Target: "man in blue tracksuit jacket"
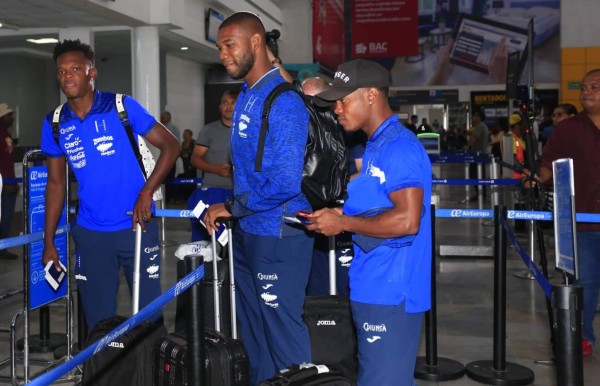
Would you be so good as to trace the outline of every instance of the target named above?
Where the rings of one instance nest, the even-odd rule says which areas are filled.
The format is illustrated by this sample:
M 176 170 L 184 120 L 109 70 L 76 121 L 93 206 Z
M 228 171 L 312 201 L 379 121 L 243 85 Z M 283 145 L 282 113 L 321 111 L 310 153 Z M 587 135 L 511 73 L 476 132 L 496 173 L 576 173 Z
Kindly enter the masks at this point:
M 284 81 L 277 68 L 269 61 L 265 43 L 265 30 L 259 18 L 248 12 L 238 12 L 226 19 L 219 28 L 217 43 L 221 60 L 232 78 L 246 81 L 238 98 L 232 122 L 231 150 L 233 166 L 234 200 L 226 203 L 211 205 L 204 222 L 215 229 L 217 217 L 233 215 L 239 222 L 233 239 L 234 249 L 237 302 L 241 337 L 249 355 L 251 385 L 273 376 L 276 371 L 294 364 L 310 361 L 310 342 L 307 328 L 302 319 L 304 296 L 310 269 L 313 242 L 303 228 L 293 227 L 284 222 L 284 216 L 294 216 L 298 210 L 309 211 L 310 205 L 301 190 L 304 151 L 308 136 L 309 116 L 301 97 L 293 92 L 285 92 L 274 101 L 269 114 L 269 131 L 266 138 L 261 172 L 254 171 L 264 100 L 273 88 Z

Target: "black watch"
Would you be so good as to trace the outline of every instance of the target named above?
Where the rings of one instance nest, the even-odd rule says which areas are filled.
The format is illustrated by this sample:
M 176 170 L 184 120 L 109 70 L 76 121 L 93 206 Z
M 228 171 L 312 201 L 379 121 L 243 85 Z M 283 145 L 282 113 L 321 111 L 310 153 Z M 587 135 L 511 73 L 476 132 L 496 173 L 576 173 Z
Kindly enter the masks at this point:
M 234 203 L 234 201 L 233 197 L 229 197 L 224 203 L 224 206 L 227 211 L 231 214 L 232 214 L 232 207 Z

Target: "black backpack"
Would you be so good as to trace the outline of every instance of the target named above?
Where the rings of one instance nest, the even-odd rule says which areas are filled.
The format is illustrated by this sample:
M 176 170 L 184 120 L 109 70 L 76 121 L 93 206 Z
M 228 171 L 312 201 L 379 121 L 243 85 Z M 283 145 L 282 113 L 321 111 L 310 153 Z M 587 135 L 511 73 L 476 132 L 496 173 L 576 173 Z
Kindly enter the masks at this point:
M 317 109 L 308 98 L 290 83 L 284 82 L 275 87 L 266 98 L 263 106 L 261 126 L 254 171 L 261 172 L 265 142 L 269 127 L 268 119 L 272 103 L 282 92 L 291 91 L 298 93 L 304 102 L 309 114 L 309 134 L 304 156 L 304 165 L 301 188 L 314 210 L 326 207 L 336 206 L 336 201 L 342 198 L 345 191 L 348 177 L 347 161 L 348 157 L 342 130 L 338 127 L 335 117 L 329 109 L 325 110 Z

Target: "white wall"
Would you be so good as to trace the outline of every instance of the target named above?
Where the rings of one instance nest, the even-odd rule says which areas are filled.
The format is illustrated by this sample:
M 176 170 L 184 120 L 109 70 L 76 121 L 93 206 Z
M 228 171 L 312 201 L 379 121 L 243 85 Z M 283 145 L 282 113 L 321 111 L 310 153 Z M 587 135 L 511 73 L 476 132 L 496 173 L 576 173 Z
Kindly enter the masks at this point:
M 599 45 L 600 25 L 598 22 L 598 16 L 600 13 L 600 1 L 596 0 L 561 0 L 561 47 L 591 47 Z
M 300 0 L 280 0 L 278 3 L 282 9 L 283 15 L 283 29 L 279 28 L 282 33 L 279 43 L 280 56 L 285 63 L 313 63 L 312 44 L 312 1 Z
M 169 55 L 166 55 L 166 100 L 162 109 L 171 111 L 172 117 L 172 121 L 180 129 L 181 135 L 186 128 L 192 130 L 194 134 L 192 138 L 196 138 L 200 130 L 204 125 L 204 96 L 205 70 L 204 65 Z
M 13 136 L 17 136 L 17 124 L 19 128 L 19 145 L 30 146 L 37 146 L 39 142 L 40 130 L 43 119 L 48 112 L 59 104 L 59 96 L 56 81 L 48 83 L 46 73 L 51 59 L 33 57 L 22 55 L 0 55 L 0 103 L 4 102 L 9 104 L 13 109 L 18 107 L 18 117 L 10 131 Z

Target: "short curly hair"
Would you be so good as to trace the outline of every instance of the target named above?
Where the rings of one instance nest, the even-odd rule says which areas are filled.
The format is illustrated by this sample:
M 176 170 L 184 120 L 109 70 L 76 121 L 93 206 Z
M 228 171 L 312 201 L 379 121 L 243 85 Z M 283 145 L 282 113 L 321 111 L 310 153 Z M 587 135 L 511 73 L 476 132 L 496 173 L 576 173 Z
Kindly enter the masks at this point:
M 56 44 L 53 51 L 53 58 L 56 62 L 59 56 L 67 52 L 76 51 L 82 52 L 87 59 L 94 63 L 95 55 L 93 50 L 90 45 L 83 43 L 78 39 L 74 40 L 65 40 Z

